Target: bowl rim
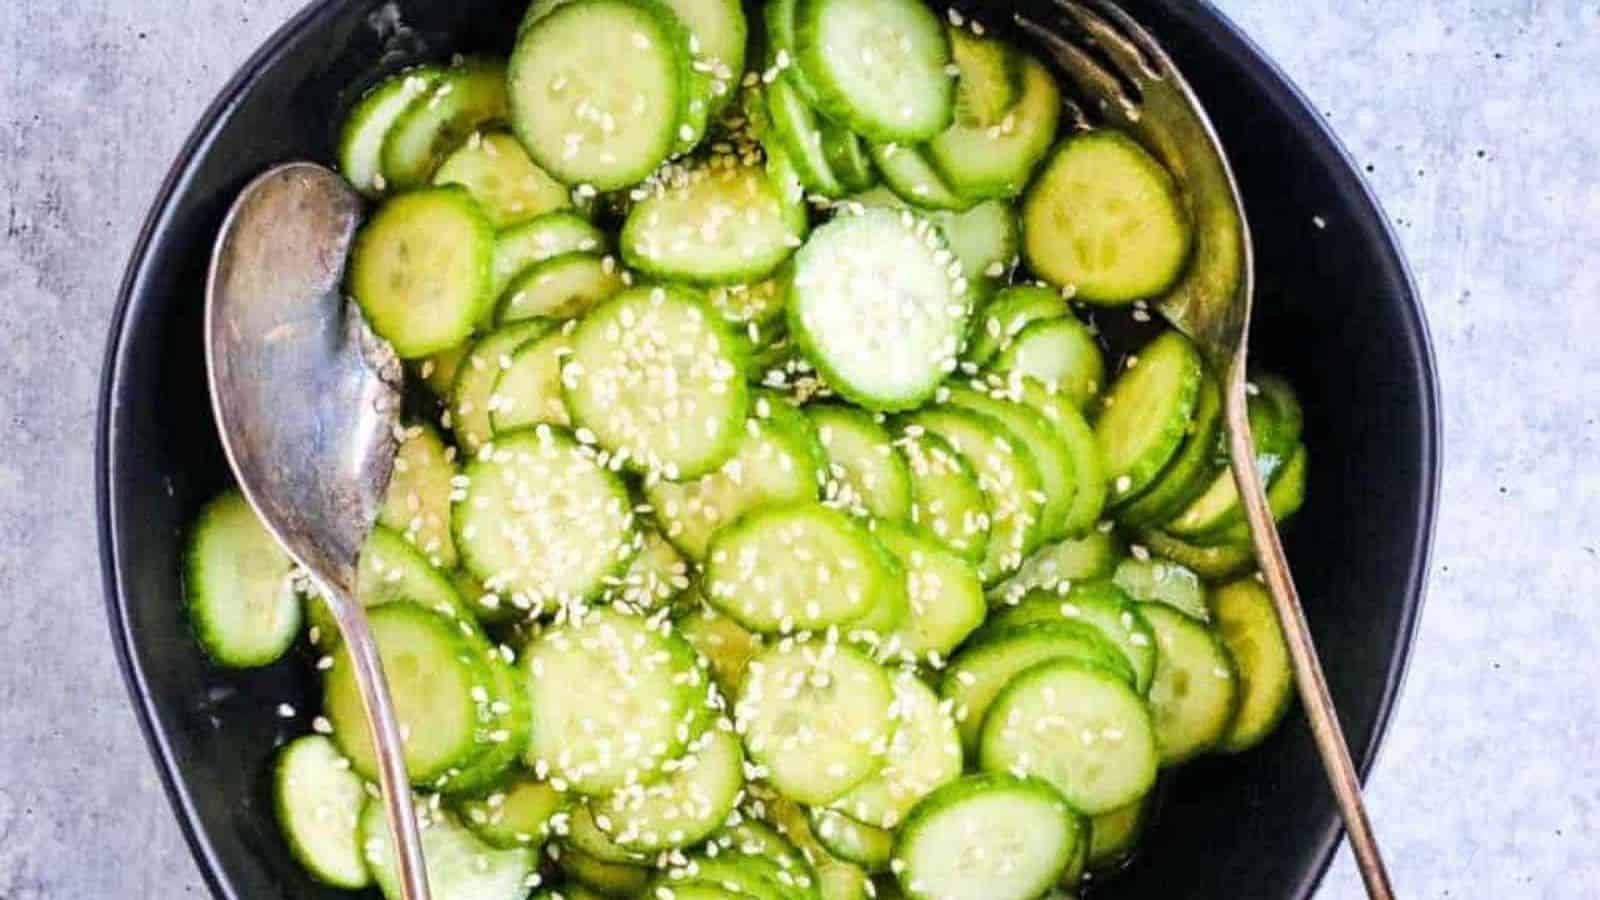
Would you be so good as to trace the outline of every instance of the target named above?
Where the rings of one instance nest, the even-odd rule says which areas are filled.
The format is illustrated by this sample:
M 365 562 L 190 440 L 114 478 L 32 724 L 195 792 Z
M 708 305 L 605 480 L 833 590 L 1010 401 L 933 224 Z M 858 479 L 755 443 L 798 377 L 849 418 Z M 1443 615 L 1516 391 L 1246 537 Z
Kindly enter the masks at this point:
M 130 351 L 127 325 L 145 304 L 144 282 L 151 276 L 149 251 L 157 236 L 169 226 L 175 197 L 194 176 L 195 164 L 217 133 L 227 113 L 291 42 L 335 13 L 349 0 L 313 0 L 276 29 L 247 59 L 211 100 L 180 148 L 153 199 L 134 244 L 118 290 L 102 364 L 93 450 L 98 546 L 109 628 L 120 671 L 165 791 L 205 884 L 215 897 L 238 900 L 235 890 L 221 875 L 222 866 L 209 836 L 199 827 L 197 809 L 179 777 L 174 751 L 158 726 L 156 705 L 135 650 L 119 540 L 114 526 L 117 503 L 111 489 L 116 473 L 112 453 L 121 436 L 113 431 L 113 412 L 124 387 L 124 369 Z M 1407 675 L 1424 604 L 1436 530 L 1442 463 L 1442 432 L 1438 370 L 1431 335 L 1416 283 L 1392 223 L 1346 147 L 1298 86 L 1238 25 L 1208 0 L 1200 0 L 1179 13 L 1225 55 L 1247 69 L 1257 69 L 1262 90 L 1327 149 L 1339 188 L 1363 208 L 1362 222 L 1375 230 L 1381 251 L 1376 263 L 1404 288 L 1399 299 L 1419 372 L 1420 526 L 1410 551 L 1396 651 L 1389 656 L 1372 731 L 1366 745 L 1353 749 L 1361 780 L 1365 783 L 1379 755 Z M 1336 816 L 1317 838 L 1316 864 L 1309 868 L 1293 896 L 1305 900 L 1324 879 L 1343 833 Z

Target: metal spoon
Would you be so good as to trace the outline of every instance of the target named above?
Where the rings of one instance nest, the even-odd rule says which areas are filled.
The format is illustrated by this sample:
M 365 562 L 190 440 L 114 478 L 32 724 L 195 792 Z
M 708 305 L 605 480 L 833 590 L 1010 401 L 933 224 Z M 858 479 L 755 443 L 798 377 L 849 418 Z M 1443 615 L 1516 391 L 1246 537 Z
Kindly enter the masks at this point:
M 350 653 L 380 771 L 382 789 L 405 900 L 430 900 L 419 834 L 391 697 L 357 591 L 358 559 L 386 494 L 395 455 L 403 371 L 390 346 L 374 335 L 341 290 L 347 254 L 362 214 L 361 197 L 339 175 L 309 162 L 276 166 L 247 185 L 231 208 L 215 244 L 207 286 L 205 326 L 206 354 L 212 401 L 226 455 L 245 497 L 290 556 L 311 574 L 326 599 Z
M 1247 415 L 1247 358 L 1254 285 L 1253 250 L 1242 198 L 1220 141 L 1196 95 L 1163 49 L 1135 20 L 1108 0 L 1051 0 L 1061 18 L 1045 22 L 1019 13 L 1016 23 L 1045 46 L 1098 117 L 1138 136 L 1178 176 L 1194 216 L 1195 248 L 1186 273 L 1159 304 L 1165 318 L 1194 341 L 1214 371 L 1225 373 L 1224 400 L 1231 467 L 1250 529 L 1256 556 L 1289 648 L 1299 693 L 1369 896 L 1378 900 L 1392 900 L 1393 890 L 1362 799 L 1361 789 L 1261 481 Z

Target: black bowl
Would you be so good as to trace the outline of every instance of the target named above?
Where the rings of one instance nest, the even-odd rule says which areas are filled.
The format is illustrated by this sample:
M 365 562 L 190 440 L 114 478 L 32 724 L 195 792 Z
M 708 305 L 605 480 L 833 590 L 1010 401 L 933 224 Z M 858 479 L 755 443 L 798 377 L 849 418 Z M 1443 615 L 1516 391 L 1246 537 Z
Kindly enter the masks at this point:
M 163 185 L 133 255 L 111 332 L 98 427 L 97 473 L 102 553 L 114 642 L 152 751 L 207 883 L 224 898 L 335 898 L 339 893 L 314 886 L 286 854 L 265 796 L 266 772 L 274 746 L 306 729 L 317 693 L 304 658 L 246 674 L 210 667 L 189 637 L 180 600 L 181 533 L 201 503 L 229 481 L 206 395 L 200 327 L 205 269 L 216 228 L 239 188 L 268 165 L 292 159 L 331 160 L 334 122 L 352 97 L 379 75 L 424 55 L 507 48 L 523 0 L 400 1 L 400 32 L 386 0 L 324 0 L 300 13 L 247 62 L 203 117 Z M 1393 235 L 1368 189 L 1315 110 L 1252 44 L 1216 11 L 1193 0 L 1144 0 L 1127 6 L 1165 43 L 1211 112 L 1241 180 L 1256 239 L 1260 287 L 1254 354 L 1264 367 L 1287 374 L 1304 395 L 1313 465 L 1310 497 L 1290 536 L 1290 554 L 1352 748 L 1363 771 L 1370 767 L 1401 682 L 1422 596 L 1436 500 L 1439 444 L 1437 385 L 1423 314 Z M 1171 896 L 1176 882 L 1185 898 L 1308 897 L 1326 868 L 1338 838 L 1336 814 L 1304 721 L 1297 715 L 1265 745 L 1241 757 L 1203 761 L 1183 769 L 1168 792 L 1139 862 L 1104 891 L 1127 898 Z M 280 701 L 302 711 L 291 721 L 273 714 Z M 987 20 L 1004 21 L 1011 8 L 992 3 Z

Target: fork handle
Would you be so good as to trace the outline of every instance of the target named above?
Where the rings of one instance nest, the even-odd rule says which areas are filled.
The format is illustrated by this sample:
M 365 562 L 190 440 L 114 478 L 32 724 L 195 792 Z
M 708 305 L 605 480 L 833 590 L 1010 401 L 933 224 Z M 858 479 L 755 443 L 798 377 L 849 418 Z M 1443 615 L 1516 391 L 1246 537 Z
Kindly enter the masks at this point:
M 1258 564 L 1268 587 L 1290 654 L 1296 682 L 1326 774 L 1335 795 L 1366 891 L 1372 900 L 1393 900 L 1394 892 L 1363 802 L 1361 786 L 1329 690 L 1255 461 L 1255 449 L 1248 422 L 1244 356 L 1239 354 L 1230 372 L 1225 406 L 1231 468 L 1245 511 Z
M 379 655 L 362 607 L 348 596 L 319 579 L 318 585 L 333 614 L 350 655 L 357 686 L 363 703 L 368 731 L 377 759 L 387 822 L 396 859 L 402 900 L 431 900 L 417 819 L 403 753 L 403 741 Z

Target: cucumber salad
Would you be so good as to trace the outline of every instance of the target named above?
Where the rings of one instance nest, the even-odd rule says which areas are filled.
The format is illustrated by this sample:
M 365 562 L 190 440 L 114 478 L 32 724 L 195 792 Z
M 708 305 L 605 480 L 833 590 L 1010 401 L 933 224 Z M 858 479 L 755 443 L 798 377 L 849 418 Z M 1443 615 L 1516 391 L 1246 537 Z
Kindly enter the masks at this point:
M 1072 125 L 1057 78 L 1040 58 L 958 13 L 898 0 L 533 0 L 507 58 L 473 57 L 398 71 L 363 95 L 343 122 L 336 161 L 373 205 L 347 264 L 347 293 L 408 364 L 413 388 L 386 504 L 361 558 L 360 591 L 395 700 L 436 900 L 627 897 L 661 900 L 1004 900 L 1077 895 L 1130 860 L 1156 818 L 1156 784 L 1186 759 L 1247 751 L 1268 737 L 1291 703 L 1288 654 L 1254 562 L 1224 443 L 1218 380 L 1191 343 L 1148 312 L 1188 262 L 1190 202 L 1161 162 L 1129 134 Z M 275 813 L 290 853 L 318 883 L 398 900 L 399 888 L 352 666 L 328 611 L 235 491 L 207 504 L 188 536 L 185 598 L 197 641 L 219 666 L 313 665 L 323 685 L 319 709 L 277 709 L 308 732 L 275 750 Z M 1285 380 L 1261 373 L 1251 383 L 1249 415 L 1275 516 L 1294 515 L 1307 491 L 1301 405 Z

